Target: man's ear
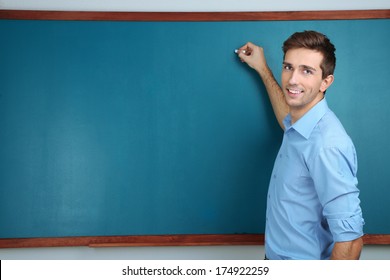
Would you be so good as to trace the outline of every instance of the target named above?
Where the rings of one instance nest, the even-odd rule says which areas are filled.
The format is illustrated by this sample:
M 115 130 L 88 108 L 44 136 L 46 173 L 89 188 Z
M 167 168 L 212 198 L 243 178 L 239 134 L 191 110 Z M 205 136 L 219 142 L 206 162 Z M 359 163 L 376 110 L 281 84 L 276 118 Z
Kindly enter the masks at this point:
M 333 82 L 334 81 L 334 77 L 333 75 L 329 75 L 324 79 L 323 80 L 321 84 L 320 90 L 321 92 L 325 92 L 330 86 Z

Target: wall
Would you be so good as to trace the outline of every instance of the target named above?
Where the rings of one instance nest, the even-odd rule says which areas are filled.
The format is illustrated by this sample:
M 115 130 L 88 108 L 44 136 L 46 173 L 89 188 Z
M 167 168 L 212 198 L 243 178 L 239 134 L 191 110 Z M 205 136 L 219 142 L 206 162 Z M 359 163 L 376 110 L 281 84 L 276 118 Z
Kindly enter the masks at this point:
M 260 260 L 264 258 L 264 246 L 216 246 L 210 247 L 204 246 L 194 246 L 192 247 L 126 247 L 104 248 L 73 247 L 55 248 L 10 249 L 0 249 L 0 259 L 17 260 L 89 260 L 156 260 L 172 260 L 176 259 L 181 260 Z M 366 245 L 363 249 L 361 256 L 361 260 L 390 260 L 390 246 L 370 245 Z
M 390 4 L 389 0 L 376 0 L 368 1 L 364 0 L 350 1 L 330 0 L 325 3 L 320 1 L 308 2 L 304 0 L 291 1 L 287 0 L 261 2 L 257 0 L 238 1 L 234 0 L 190 0 L 186 1 L 178 0 L 167 0 L 163 2 L 159 0 L 138 1 L 134 0 L 125 1 L 121 0 L 114 0 L 110 1 L 100 0 L 81 1 L 75 0 L 60 1 L 44 0 L 0 0 L 0 9 L 72 10 L 119 11 L 278 11 L 301 10 L 333 10 L 382 9 L 390 9 Z M 206 247 L 137 247 L 96 249 L 84 247 L 48 248 L 18 249 L 0 249 L 0 259 L 262 259 L 264 255 L 264 246 L 224 246 Z M 364 247 L 361 259 L 390 259 L 390 246 L 369 245 Z
M 159 0 L 150 0 L 146 1 L 132 0 L 113 0 L 109 1 L 103 0 L 90 0 L 86 1 L 72 0 L 59 0 L 55 1 L 51 0 L 0 0 L 0 9 L 16 9 L 57 10 L 67 10 L 122 11 L 285 11 L 324 10 L 341 10 L 384 9 L 389 8 L 390 4 L 388 0 L 354 0 L 339 0 L 317 1 L 296 0 L 292 2 L 288 0 L 267 1 L 251 0 L 242 1 L 232 0 L 167 0 L 163 1 Z

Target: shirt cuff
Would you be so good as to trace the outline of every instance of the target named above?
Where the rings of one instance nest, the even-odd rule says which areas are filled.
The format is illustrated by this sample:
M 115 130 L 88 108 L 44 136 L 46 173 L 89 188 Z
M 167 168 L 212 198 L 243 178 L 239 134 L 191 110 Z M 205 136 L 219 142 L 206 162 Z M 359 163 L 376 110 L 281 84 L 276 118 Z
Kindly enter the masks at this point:
M 363 236 L 363 225 L 365 224 L 364 220 L 361 215 L 355 215 L 345 219 L 328 219 L 328 223 L 335 242 L 342 242 L 351 241 Z

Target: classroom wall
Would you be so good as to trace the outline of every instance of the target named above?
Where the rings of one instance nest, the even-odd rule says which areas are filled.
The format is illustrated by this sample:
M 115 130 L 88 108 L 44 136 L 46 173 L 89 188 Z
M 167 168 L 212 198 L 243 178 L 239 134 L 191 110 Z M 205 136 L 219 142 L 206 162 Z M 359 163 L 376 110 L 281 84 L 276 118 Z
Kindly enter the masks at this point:
M 198 246 L 186 247 L 125 247 L 103 248 L 75 247 L 47 248 L 17 249 L 0 249 L 0 259 L 5 260 L 262 260 L 264 257 L 264 246 L 215 246 L 211 247 L 205 246 Z M 390 246 L 376 245 L 366 245 L 363 249 L 361 256 L 361 260 L 390 260 Z
M 17 9 L 56 10 L 135 11 L 278 11 L 301 10 L 333 10 L 382 9 L 390 9 L 390 4 L 389 0 L 373 0 L 369 1 L 363 0 L 350 1 L 330 0 L 325 2 L 319 1 L 308 2 L 304 0 L 299 0 L 292 2 L 287 0 L 267 1 L 249 0 L 245 1 L 227 0 L 168 0 L 164 1 L 156 0 L 141 1 L 133 0 L 124 1 L 120 0 L 91 0 L 87 1 L 69 0 L 58 1 L 46 0 L 0 0 L 0 9 Z M 264 246 L 194 246 L 192 247 L 147 247 L 103 248 L 74 247 L 54 248 L 8 249 L 0 249 L 0 259 L 262 259 L 264 255 Z M 363 248 L 361 259 L 390 259 L 390 245 L 370 245 Z
M 354 0 L 339 0 L 317 1 L 296 0 L 292 2 L 288 0 L 265 1 L 253 0 L 240 1 L 234 0 L 167 0 L 163 1 L 159 0 L 149 0 L 145 1 L 133 0 L 89 0 L 85 1 L 73 0 L 59 0 L 55 1 L 51 0 L 0 0 L 0 9 L 20 9 L 55 10 L 59 10 L 114 11 L 293 11 L 316 10 L 347 10 L 378 9 L 388 9 L 390 5 L 388 0 Z

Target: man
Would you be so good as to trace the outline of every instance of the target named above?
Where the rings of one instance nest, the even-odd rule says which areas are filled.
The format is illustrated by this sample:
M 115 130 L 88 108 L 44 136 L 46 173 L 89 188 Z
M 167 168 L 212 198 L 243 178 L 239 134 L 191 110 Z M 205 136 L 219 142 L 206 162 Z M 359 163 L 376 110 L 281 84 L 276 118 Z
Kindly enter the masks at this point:
M 273 259 L 359 259 L 363 243 L 362 239 L 364 222 L 360 206 L 359 193 L 357 186 L 357 160 L 354 145 L 336 116 L 328 107 L 324 94 L 334 80 L 333 74 L 336 60 L 334 46 L 325 35 L 314 31 L 296 32 L 283 45 L 284 58 L 281 78 L 282 88 L 278 85 L 267 65 L 262 48 L 249 42 L 237 51 L 240 59 L 258 72 L 265 85 L 276 117 L 284 132 L 283 141 L 275 162 L 268 191 L 266 220 L 265 243 L 266 258 Z

